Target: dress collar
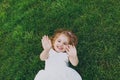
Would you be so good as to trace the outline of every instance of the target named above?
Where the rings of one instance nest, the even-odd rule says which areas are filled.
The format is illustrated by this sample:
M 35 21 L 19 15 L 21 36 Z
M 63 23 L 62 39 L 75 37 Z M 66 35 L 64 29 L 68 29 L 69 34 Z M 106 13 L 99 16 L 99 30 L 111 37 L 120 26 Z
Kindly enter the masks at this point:
M 62 54 L 67 52 L 58 52 L 56 51 L 52 48 L 51 50 L 55 53 L 62 53 Z

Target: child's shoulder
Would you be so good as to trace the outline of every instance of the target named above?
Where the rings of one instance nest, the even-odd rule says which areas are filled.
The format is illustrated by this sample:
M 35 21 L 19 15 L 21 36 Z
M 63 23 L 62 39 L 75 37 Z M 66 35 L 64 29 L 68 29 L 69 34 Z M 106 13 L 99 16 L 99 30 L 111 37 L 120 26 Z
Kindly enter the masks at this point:
M 50 53 L 56 53 L 54 54 L 59 53 L 57 52 L 56 52 L 52 47 L 49 52 Z M 58 52 L 60 53 L 65 53 L 67 52 Z
M 49 54 L 54 54 L 55 52 L 55 51 L 52 47 L 49 52 Z

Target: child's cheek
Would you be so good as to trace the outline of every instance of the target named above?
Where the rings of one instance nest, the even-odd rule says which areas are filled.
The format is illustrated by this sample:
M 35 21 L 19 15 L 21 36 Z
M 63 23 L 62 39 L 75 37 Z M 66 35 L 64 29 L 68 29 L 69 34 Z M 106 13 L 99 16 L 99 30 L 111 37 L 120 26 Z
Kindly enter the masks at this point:
M 68 49 L 69 45 L 65 45 L 65 50 Z

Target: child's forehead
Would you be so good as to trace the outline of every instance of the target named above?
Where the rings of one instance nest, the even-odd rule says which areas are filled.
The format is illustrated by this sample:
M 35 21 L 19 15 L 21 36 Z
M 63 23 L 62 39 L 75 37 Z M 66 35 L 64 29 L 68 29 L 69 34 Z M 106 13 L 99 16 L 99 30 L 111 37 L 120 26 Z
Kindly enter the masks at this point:
M 60 34 L 59 33 L 58 38 L 64 37 L 62 38 L 69 38 L 64 34 Z
M 61 39 L 67 41 L 69 41 L 69 39 L 66 35 L 62 34 L 61 34 L 55 39 Z

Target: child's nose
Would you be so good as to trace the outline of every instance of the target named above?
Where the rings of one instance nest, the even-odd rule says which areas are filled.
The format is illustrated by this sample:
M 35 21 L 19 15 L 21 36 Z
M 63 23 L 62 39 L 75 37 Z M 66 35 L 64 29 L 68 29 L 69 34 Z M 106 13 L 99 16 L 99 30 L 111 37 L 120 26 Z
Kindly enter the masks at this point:
M 61 46 L 63 46 L 62 42 L 60 45 Z

